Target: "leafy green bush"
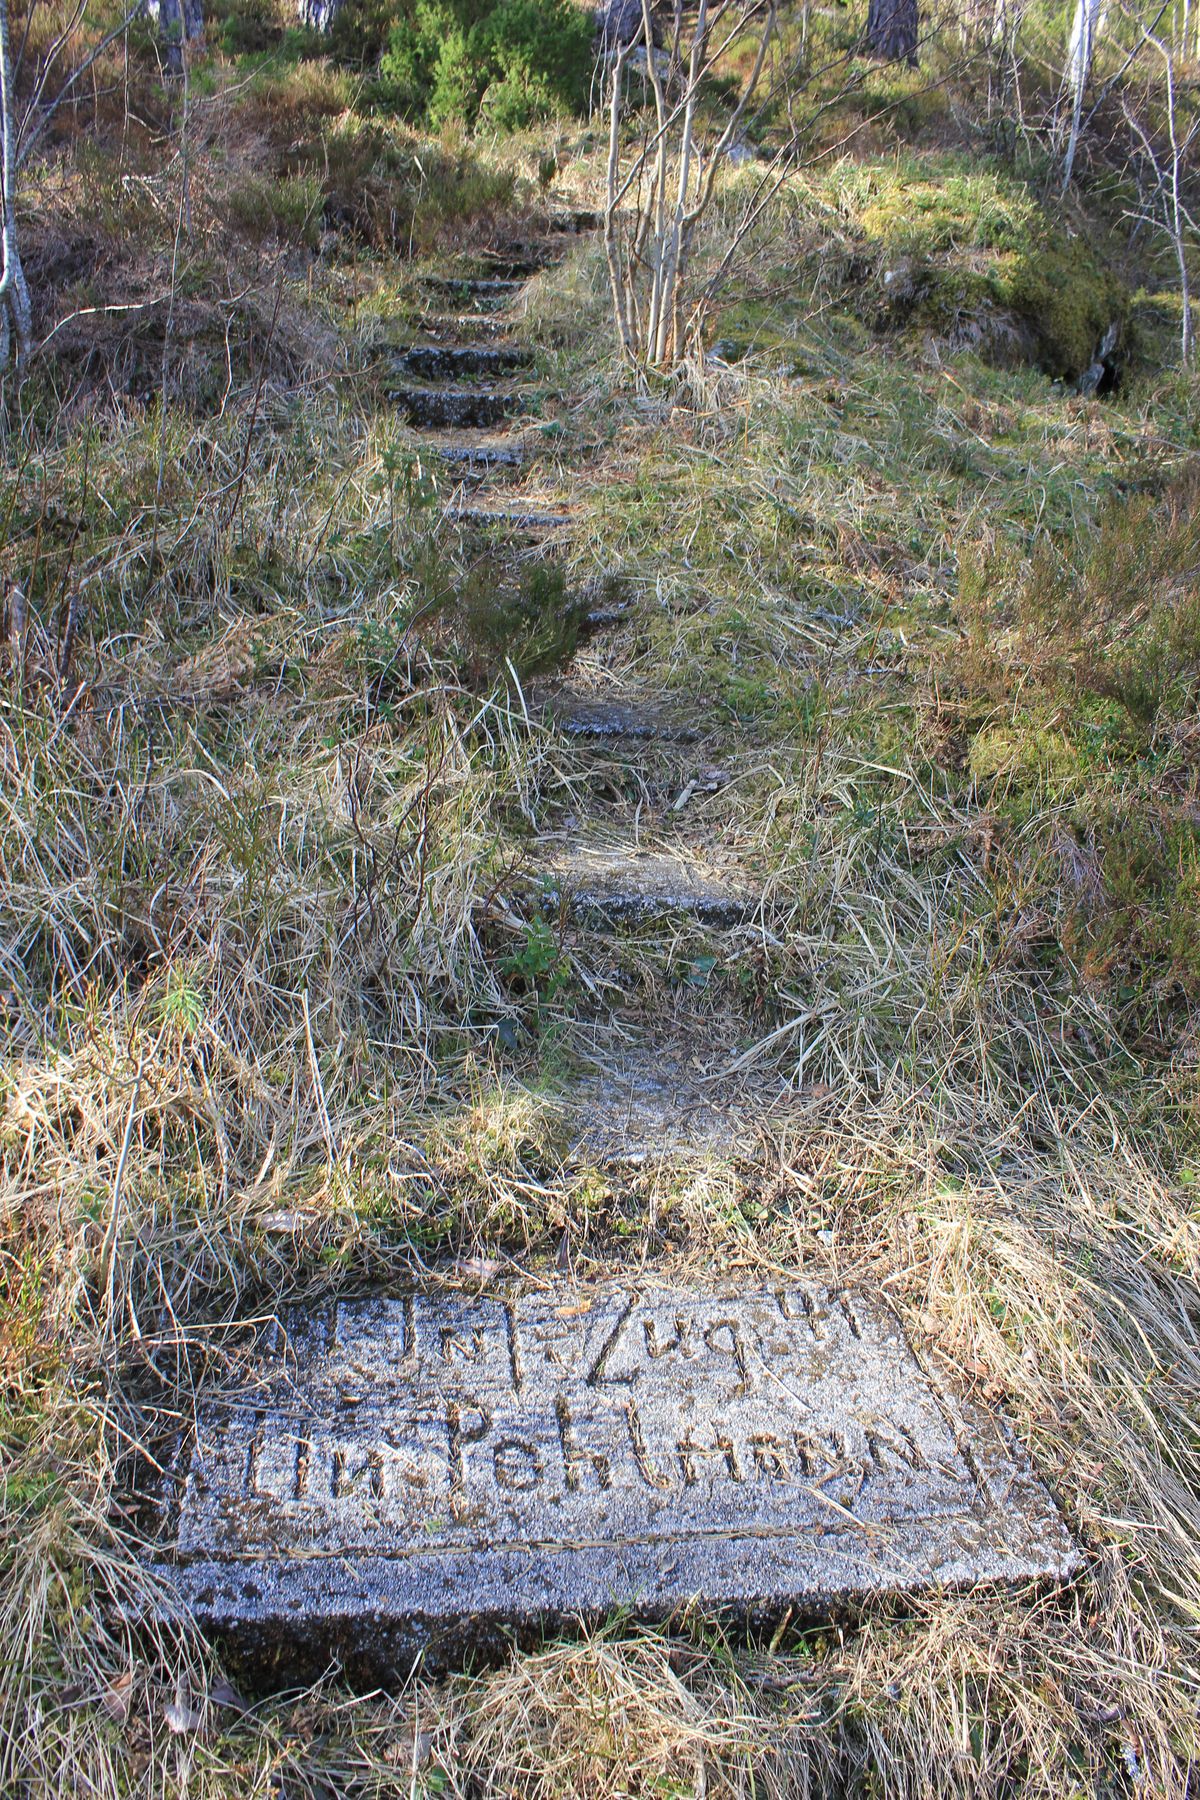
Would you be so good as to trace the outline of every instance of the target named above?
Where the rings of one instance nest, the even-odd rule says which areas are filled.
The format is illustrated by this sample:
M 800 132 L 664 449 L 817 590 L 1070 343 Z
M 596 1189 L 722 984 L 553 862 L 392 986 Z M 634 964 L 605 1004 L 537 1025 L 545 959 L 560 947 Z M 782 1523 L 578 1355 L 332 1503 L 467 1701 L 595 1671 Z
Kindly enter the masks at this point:
M 406 116 L 434 127 L 457 123 L 472 129 L 482 121 L 504 130 L 520 128 L 536 120 L 583 106 L 592 65 L 592 28 L 588 15 L 569 0 L 417 0 L 393 28 L 380 67 L 381 96 Z

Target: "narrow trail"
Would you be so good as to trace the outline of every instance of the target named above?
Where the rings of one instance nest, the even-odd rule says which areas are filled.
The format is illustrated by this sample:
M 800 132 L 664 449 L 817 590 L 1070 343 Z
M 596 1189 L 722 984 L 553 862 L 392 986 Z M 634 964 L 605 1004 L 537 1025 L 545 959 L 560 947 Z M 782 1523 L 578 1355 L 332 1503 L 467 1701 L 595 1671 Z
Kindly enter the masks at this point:
M 717 842 L 689 802 L 719 791 L 731 775 L 719 765 L 723 720 L 685 712 L 670 695 L 629 685 L 627 674 L 597 682 L 595 662 L 604 637 L 636 626 L 636 603 L 595 607 L 587 616 L 582 650 L 553 681 L 533 687 L 524 698 L 538 724 L 560 741 L 571 763 L 579 805 L 541 808 L 548 820 L 530 846 L 537 906 L 558 920 L 566 952 L 589 1004 L 575 1016 L 565 1047 L 575 1074 L 563 1101 L 570 1118 L 569 1148 L 606 1161 L 633 1163 L 690 1151 L 728 1152 L 757 1137 L 759 1124 L 774 1123 L 795 1098 L 777 1077 L 750 1071 L 751 1046 L 764 1027 L 736 1009 L 705 1004 L 706 973 L 769 939 L 768 898 L 735 846 Z M 533 353 L 508 334 L 530 279 L 563 259 L 565 233 L 511 246 L 464 275 L 450 268 L 424 278 L 429 301 L 419 332 L 395 360 L 400 378 L 390 395 L 420 439 L 458 478 L 448 518 L 485 533 L 498 527 L 511 554 L 553 555 L 572 526 L 571 511 L 513 494 L 511 481 L 527 474 L 537 455 L 536 421 L 542 400 Z M 653 981 L 631 977 L 619 951 L 630 933 Z M 569 222 L 574 236 L 595 226 L 586 220 Z

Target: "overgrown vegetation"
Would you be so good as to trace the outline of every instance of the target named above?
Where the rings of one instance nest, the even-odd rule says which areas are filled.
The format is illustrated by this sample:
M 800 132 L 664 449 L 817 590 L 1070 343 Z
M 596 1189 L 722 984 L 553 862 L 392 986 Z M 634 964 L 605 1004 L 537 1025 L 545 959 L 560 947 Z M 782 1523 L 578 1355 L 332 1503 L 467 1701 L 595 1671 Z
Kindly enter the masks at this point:
M 964 635 L 947 660 L 950 695 L 958 698 L 967 762 L 984 804 L 1018 841 L 996 852 L 1014 886 L 1032 877 L 1045 890 L 1056 930 L 1080 981 L 1100 988 L 1129 1023 L 1171 1038 L 1182 1027 L 1200 990 L 1200 825 L 1195 806 L 1196 757 L 1200 714 L 1200 527 L 1194 470 L 1161 497 L 1109 503 L 1092 537 L 1065 547 L 1043 542 L 1030 560 L 995 551 L 964 567 L 957 617 Z
M 581 240 L 533 283 L 511 327 L 538 355 L 527 464 L 505 478 L 512 502 L 574 508 L 561 555 L 463 527 L 453 475 L 387 402 L 387 359 L 438 307 L 421 276 L 467 269 L 602 193 L 604 156 L 585 120 L 494 139 L 485 89 L 472 143 L 395 116 L 373 85 L 394 17 L 382 7 L 361 46 L 307 40 L 279 10 L 216 7 L 183 104 L 144 40 L 109 54 L 26 173 L 21 220 L 43 354 L 4 389 L 0 699 L 0 1787 L 15 1793 L 585 1795 L 1189 1796 L 1198 1777 L 1200 1089 L 1197 790 L 1200 773 L 1200 410 L 1177 358 L 1179 288 L 1094 136 L 1067 205 L 1051 200 L 1034 121 L 1040 76 L 1007 104 L 956 42 L 924 49 L 921 72 L 837 69 L 814 95 L 807 142 L 835 153 L 790 177 L 712 324 L 721 353 L 639 387 L 618 369 L 601 247 Z M 884 1288 L 921 1353 L 1007 1417 L 1062 1501 L 1087 1566 L 1065 1594 L 968 1594 L 740 1639 L 700 1616 L 605 1630 L 390 1697 L 353 1695 L 333 1676 L 309 1693 L 243 1697 L 185 1619 L 136 1630 L 125 1611 L 143 1590 L 134 1446 L 163 1457 L 199 1382 L 238 1379 L 256 1319 L 283 1301 L 413 1277 L 476 1289 L 492 1265 L 550 1280 L 653 1267 L 771 1280 L 790 1267 Z M 632 1024 L 676 1031 L 737 1067 L 753 1152 L 622 1172 L 565 1151 L 573 1020 L 601 994 Z M 763 881 L 763 915 L 725 938 L 650 923 L 602 940 L 547 909 L 529 839 L 593 808 L 597 791 L 644 835 L 734 851 Z M 536 684 L 569 657 L 583 687 L 671 700 L 702 735 L 692 749 L 593 757 L 538 719 Z M 718 264 L 755 168 L 723 171 L 697 256 Z M 1100 399 L 1071 384 L 1113 318 L 1127 319 L 1121 376 Z M 851 20 L 812 15 L 811 63 L 847 56 Z M 629 614 L 603 637 L 581 629 L 618 574 Z M 761 1122 L 757 1095 L 782 1075 L 797 1100 L 787 1128 Z

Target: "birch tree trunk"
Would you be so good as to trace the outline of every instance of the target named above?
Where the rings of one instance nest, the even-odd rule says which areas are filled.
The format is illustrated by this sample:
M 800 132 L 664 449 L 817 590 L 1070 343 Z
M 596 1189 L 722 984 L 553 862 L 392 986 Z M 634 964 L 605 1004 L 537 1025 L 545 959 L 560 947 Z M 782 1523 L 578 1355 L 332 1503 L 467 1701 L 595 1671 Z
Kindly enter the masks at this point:
M 0 368 L 7 367 L 15 347 L 17 363 L 22 364 L 30 351 L 32 330 L 32 313 L 30 297 L 20 257 L 15 211 L 18 121 L 15 108 L 9 26 L 8 0 L 0 0 L 0 181 L 0 328 Z
M 1063 193 L 1069 188 L 1078 149 L 1083 102 L 1090 80 L 1096 39 L 1102 20 L 1103 0 L 1077 0 L 1069 43 L 1065 75 L 1071 98 L 1071 124 L 1063 168 Z
M 301 25 L 308 29 L 323 33 L 329 30 L 341 6 L 341 0 L 298 0 L 298 14 Z

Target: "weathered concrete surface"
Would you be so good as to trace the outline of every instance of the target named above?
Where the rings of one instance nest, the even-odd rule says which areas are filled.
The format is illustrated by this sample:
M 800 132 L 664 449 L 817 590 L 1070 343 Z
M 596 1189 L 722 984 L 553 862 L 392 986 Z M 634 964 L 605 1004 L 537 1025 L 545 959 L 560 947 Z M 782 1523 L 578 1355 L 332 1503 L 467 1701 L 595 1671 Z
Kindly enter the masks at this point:
M 533 361 L 532 353 L 523 347 L 509 344 L 418 344 L 396 354 L 396 365 L 401 371 L 426 379 L 456 379 L 473 376 L 492 378 L 530 367 Z
M 524 252 L 507 255 L 491 254 L 481 260 L 481 268 L 486 278 L 513 281 L 522 284 L 541 272 L 558 266 L 563 258 L 556 248 L 545 244 L 529 243 L 524 248 Z
M 389 390 L 389 395 L 411 425 L 435 429 L 456 428 L 484 428 L 497 424 L 521 408 L 520 396 L 512 392 L 490 389 L 404 386 Z
M 526 460 L 523 442 L 519 437 L 508 439 L 478 435 L 473 437 L 464 435 L 452 441 L 438 441 L 435 447 L 437 455 L 443 460 L 465 470 L 478 472 L 493 469 L 515 469 L 523 466 Z
M 542 876 L 547 904 L 565 903 L 576 916 L 604 925 L 637 924 L 670 914 L 683 914 L 715 928 L 732 926 L 747 917 L 755 905 L 755 896 L 741 873 L 667 850 L 588 842 L 562 843 L 546 838 L 533 846 Z
M 463 523 L 481 528 L 507 528 L 520 533 L 537 535 L 567 527 L 571 521 L 571 514 L 561 511 L 514 508 L 491 508 L 475 505 L 465 505 L 456 509 L 450 516 Z
M 694 721 L 685 720 L 665 702 L 648 703 L 616 696 L 580 693 L 565 686 L 551 692 L 534 694 L 534 702 L 542 706 L 548 718 L 568 737 L 601 741 L 629 740 L 650 743 L 658 741 L 679 744 L 694 743 L 700 734 Z
M 811 1617 L 867 1596 L 1068 1575 L 1076 1555 L 1051 1500 L 997 1421 L 966 1410 L 924 1374 L 890 1312 L 858 1295 L 784 1281 L 759 1292 L 620 1282 L 481 1297 L 431 1292 L 334 1304 L 287 1318 L 238 1405 L 200 1404 L 162 1559 L 185 1607 L 250 1660 L 279 1676 L 340 1661 L 370 1676 L 405 1669 L 423 1651 L 433 1665 L 475 1656 L 505 1641 L 619 1608 L 661 1617 L 696 1597 L 705 1609 L 759 1621 L 789 1608 Z
M 558 234 L 587 234 L 599 229 L 602 218 L 601 213 L 594 211 L 581 210 L 573 212 L 566 212 L 553 215 L 548 222 L 548 231 Z
M 562 1100 L 568 1151 L 609 1165 L 638 1166 L 665 1159 L 735 1156 L 756 1149 L 765 1133 L 784 1130 L 807 1115 L 797 1092 L 769 1069 L 728 1072 L 741 1055 L 735 1021 L 707 1018 L 691 1027 L 683 1020 L 674 1031 L 637 1031 L 630 1036 L 581 1029 L 568 1040 L 572 1061 L 570 1085 Z
M 614 627 L 626 622 L 632 614 L 632 606 L 626 599 L 609 602 L 600 602 L 590 608 L 585 617 L 584 624 L 590 630 L 598 631 Z
M 472 339 L 503 340 L 510 328 L 507 320 L 495 311 L 473 313 L 461 311 L 442 313 L 427 310 L 422 315 L 421 328 L 430 338 L 443 335 L 451 342 L 458 342 L 468 333 Z M 394 352 L 406 346 L 394 345 L 389 348 Z
M 421 278 L 425 286 L 449 298 L 473 303 L 481 310 L 492 310 L 504 306 L 516 296 L 526 284 L 523 280 L 431 274 Z

